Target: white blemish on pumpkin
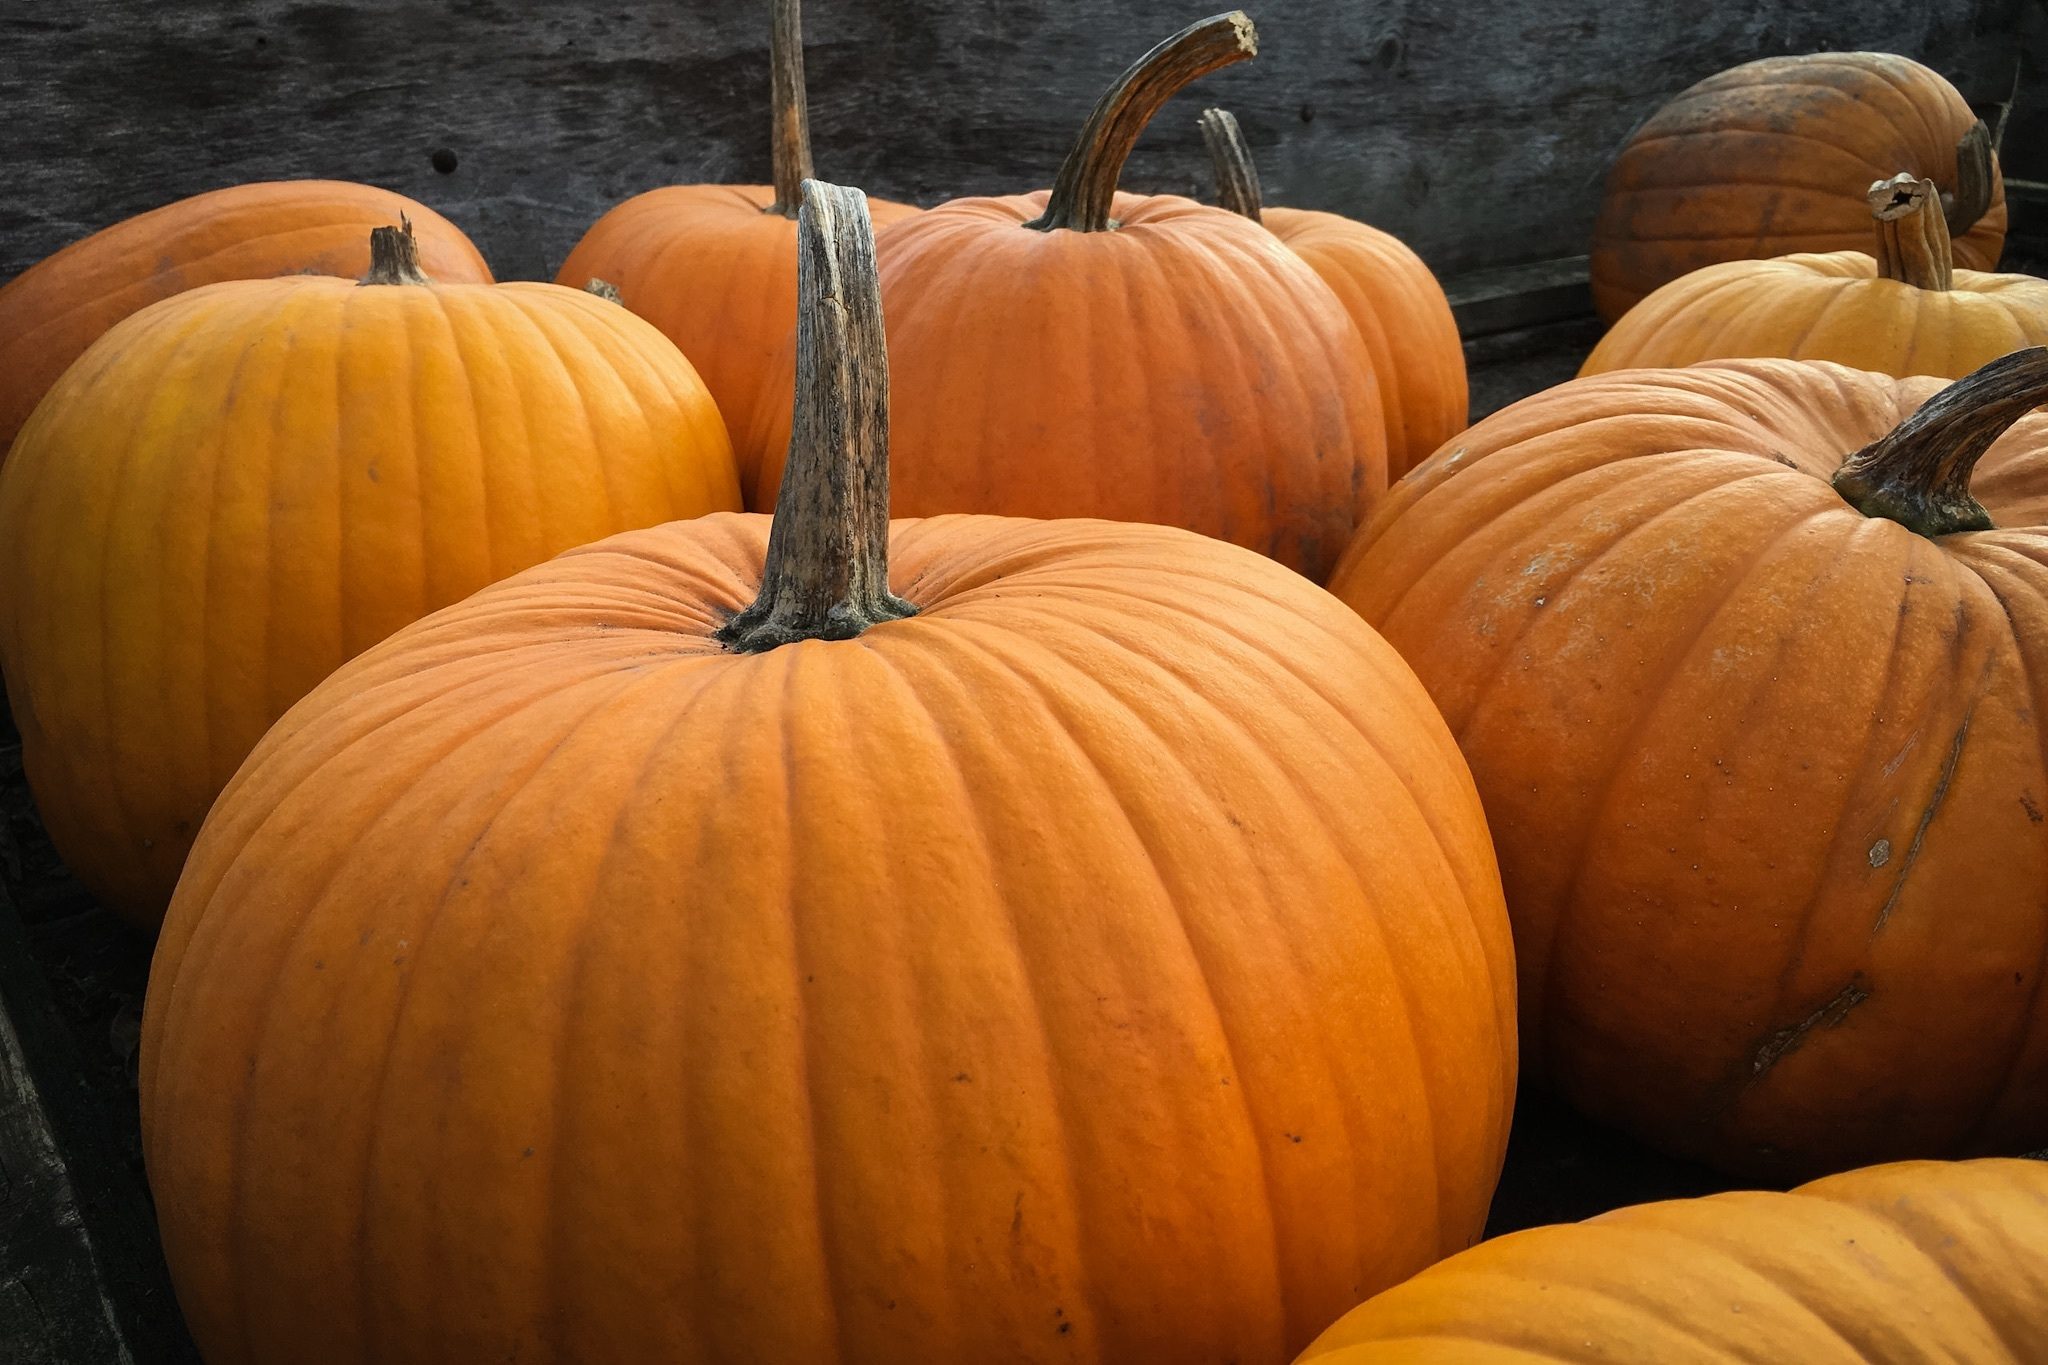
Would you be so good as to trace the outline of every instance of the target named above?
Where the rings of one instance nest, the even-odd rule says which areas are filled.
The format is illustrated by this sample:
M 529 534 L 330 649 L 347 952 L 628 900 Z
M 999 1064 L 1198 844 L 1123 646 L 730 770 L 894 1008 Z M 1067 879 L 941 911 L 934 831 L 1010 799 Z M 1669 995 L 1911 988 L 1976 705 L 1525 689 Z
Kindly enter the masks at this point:
M 1869 850 L 1867 855 L 1869 864 L 1873 869 L 1881 867 L 1889 861 L 1891 849 L 1890 841 L 1886 839 L 1879 839 Z

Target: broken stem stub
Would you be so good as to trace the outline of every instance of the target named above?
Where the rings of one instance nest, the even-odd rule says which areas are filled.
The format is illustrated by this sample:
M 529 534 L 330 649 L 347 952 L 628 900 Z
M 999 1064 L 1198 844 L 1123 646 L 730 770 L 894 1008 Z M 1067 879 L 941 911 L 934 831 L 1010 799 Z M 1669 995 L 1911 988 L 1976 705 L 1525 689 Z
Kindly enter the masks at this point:
M 1947 224 L 1939 210 L 1939 195 L 1933 182 L 1902 172 L 1888 180 L 1875 181 L 1866 193 L 1875 228 L 1874 258 L 1879 277 L 1930 290 L 1949 290 L 1953 283 L 1953 256 Z
M 888 373 L 871 223 L 861 190 L 812 181 L 803 184 L 798 225 L 799 283 L 796 392 L 788 457 L 770 532 L 760 594 L 717 632 L 717 638 L 737 652 L 760 652 L 799 640 L 847 640 L 879 623 L 913 615 L 917 608 L 889 591 Z
M 1996 359 L 1939 392 L 1892 432 L 1849 456 L 1831 482 L 1840 495 L 1865 515 L 1890 519 L 1928 537 L 1992 529 L 1991 517 L 1969 490 L 1976 461 L 2019 419 L 2048 400 L 2048 348 L 2034 347 Z
M 1237 119 L 1229 110 L 1210 107 L 1201 114 L 1199 122 L 1215 173 L 1219 204 L 1227 210 L 1256 222 L 1262 222 L 1262 189 L 1256 165 Z
M 1232 11 L 1195 23 L 1154 48 L 1123 73 L 1099 99 L 1056 177 L 1044 214 L 1024 226 L 1037 230 L 1105 231 L 1112 229 L 1111 209 L 1122 170 L 1137 139 L 1152 118 L 1178 92 L 1200 76 L 1257 55 L 1257 31 L 1244 11 Z
M 800 0 L 771 0 L 772 14 L 770 56 L 773 114 L 771 153 L 774 201 L 765 212 L 792 218 L 798 217 L 803 183 L 814 176 L 809 135 Z
M 403 285 L 426 285 L 432 282 L 420 267 L 417 243 L 409 216 L 401 213 L 400 226 L 380 226 L 372 229 L 370 235 L 371 268 L 358 282 L 364 286 Z

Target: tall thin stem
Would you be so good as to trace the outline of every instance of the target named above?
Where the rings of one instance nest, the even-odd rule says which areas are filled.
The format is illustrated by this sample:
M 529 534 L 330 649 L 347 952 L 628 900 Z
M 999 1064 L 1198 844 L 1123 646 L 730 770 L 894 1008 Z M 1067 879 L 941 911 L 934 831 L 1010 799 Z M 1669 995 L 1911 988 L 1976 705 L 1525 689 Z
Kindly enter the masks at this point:
M 809 135 L 800 0 L 771 0 L 772 14 L 770 57 L 773 110 L 772 174 L 776 198 L 767 211 L 791 218 L 798 217 L 803 183 L 814 175 Z
M 1200 125 L 1212 162 L 1217 183 L 1219 204 L 1225 209 L 1256 222 L 1262 222 L 1262 189 L 1255 161 L 1237 120 L 1229 110 L 1211 107 L 1200 115 Z

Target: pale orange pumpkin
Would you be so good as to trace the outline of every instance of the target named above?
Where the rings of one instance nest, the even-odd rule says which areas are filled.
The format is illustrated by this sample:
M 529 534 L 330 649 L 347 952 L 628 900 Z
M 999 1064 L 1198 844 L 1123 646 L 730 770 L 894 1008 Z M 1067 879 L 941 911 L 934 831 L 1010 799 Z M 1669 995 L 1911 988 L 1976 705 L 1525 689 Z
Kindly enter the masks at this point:
M 773 0 L 770 57 L 773 91 L 772 185 L 679 185 L 648 190 L 616 206 L 599 219 L 575 246 L 557 274 L 556 282 L 581 289 L 597 278 L 616 286 L 621 302 L 659 328 L 689 357 L 715 398 L 735 441 L 744 496 L 755 506 L 753 486 L 760 460 L 746 443 L 762 420 L 759 399 L 765 391 L 770 406 L 784 406 L 788 387 L 774 363 L 796 321 L 796 188 L 812 173 L 799 0 Z M 878 228 L 917 213 L 915 207 L 874 199 L 869 207 Z
M 437 284 L 418 274 L 409 236 L 380 228 L 386 256 L 363 283 L 317 275 L 222 283 L 167 298 L 110 329 L 60 380 L 23 430 L 0 478 L 0 654 L 29 784 L 57 849 L 93 894 L 141 927 L 155 926 L 210 802 L 271 722 L 333 668 L 403 624 L 562 549 L 628 528 L 738 505 L 730 445 L 709 396 L 672 344 L 616 304 L 551 285 Z
M 1831 1176 L 1786 1193 L 1738 1192 L 1624 1208 L 1581 1223 L 1528 1230 L 1486 1242 L 1365 1303 L 1335 1324 L 1299 1359 L 1302 1365 L 1603 1365 L 1622 1360 L 1671 1365 L 1919 1365 L 1940 1360 L 1982 1365 L 2037 1365 L 2048 1358 L 2048 1162 L 1988 1159 L 1971 1162 L 1902 1162 Z
M 1458 735 L 1487 803 L 1514 922 L 1528 1065 L 1584 1110 L 1684 1154 L 1774 1178 L 1906 1157 L 1992 1154 L 2048 1146 L 2048 709 L 2048 413 L 2048 349 L 2005 356 L 1958 384 L 1775 359 L 1594 375 L 1529 398 L 1478 423 L 1394 488 L 1331 582 L 1414 666 Z
M 424 620 L 345 666 L 277 724 L 210 815 L 164 930 L 147 996 L 141 1094 L 149 1175 L 181 1304 L 210 1365 L 475 1362 L 1279 1362 L 1350 1303 L 1471 1242 L 1502 1156 L 1513 1083 L 1512 962 L 1483 814 L 1451 739 L 1401 660 L 1337 600 L 1261 556 L 1165 527 L 967 517 L 887 522 L 888 393 L 871 250 L 857 192 L 810 185 L 803 214 L 803 389 L 790 472 L 775 519 L 719 516 L 624 535 L 563 555 Z
M 1903 174 L 1871 185 L 1867 198 L 1873 216 L 1874 250 L 1792 255 L 1765 261 L 1739 261 L 1703 268 L 1662 287 L 1628 312 L 1596 346 L 1580 372 L 1590 374 L 1625 368 L 1679 366 L 1706 359 L 1752 357 L 1828 360 L 1900 377 L 1917 373 L 1957 378 L 2010 351 L 2048 342 L 2048 281 L 2024 275 L 1957 270 L 1935 183 Z
M 905 517 L 968 511 L 1039 517 L 1095 517 L 1176 525 L 1256 549 L 1320 581 L 1386 480 L 1385 430 L 1371 356 L 1339 299 L 1306 263 L 1244 217 L 1178 197 L 1118 194 L 1117 179 L 1132 145 L 1164 101 L 1199 76 L 1257 53 L 1252 22 L 1236 11 L 1200 22 L 1160 44 L 1123 74 L 1096 105 L 1049 193 L 954 200 L 883 231 L 877 243 L 894 381 L 894 512 Z M 773 501 L 789 430 L 787 411 L 769 410 L 763 434 L 739 444 L 765 458 L 749 505 Z M 794 362 L 786 348 L 780 370 L 785 387 Z
M 490 283 L 492 276 L 482 257 L 458 228 L 433 210 L 395 193 L 365 185 L 323 179 L 244 184 L 191 197 L 116 224 L 64 248 L 0 287 L 0 460 L 38 401 L 62 372 L 115 323 L 153 302 L 192 288 L 221 281 L 306 273 L 358 277 L 369 268 L 368 235 L 373 228 L 408 218 L 414 225 L 422 268 L 444 282 Z
M 1468 425 L 1469 392 L 1465 358 L 1457 323 L 1442 287 L 1420 257 L 1394 235 L 1336 213 L 1265 206 L 1255 162 L 1235 117 L 1225 109 L 1206 109 L 1200 123 L 1216 171 L 1221 206 L 1261 224 L 1313 269 L 1340 299 L 1367 346 L 1378 387 L 1386 437 L 1389 478 L 1397 479 Z

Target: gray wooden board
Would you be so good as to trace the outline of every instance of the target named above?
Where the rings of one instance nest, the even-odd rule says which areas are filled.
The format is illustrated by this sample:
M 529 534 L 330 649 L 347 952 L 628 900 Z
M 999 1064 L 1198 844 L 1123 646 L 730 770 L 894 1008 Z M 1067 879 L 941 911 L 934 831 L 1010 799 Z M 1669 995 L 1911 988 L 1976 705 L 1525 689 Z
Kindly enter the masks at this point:
M 92 229 L 184 195 L 244 180 L 319 175 L 382 183 L 440 207 L 469 230 L 504 277 L 548 277 L 589 222 L 620 198 L 663 183 L 766 178 L 766 5 L 750 0 L 612 0 L 612 4 L 260 0 L 5 0 L 0 6 L 1 279 Z M 1583 254 L 1605 163 L 1625 134 L 1669 95 L 1717 69 L 1763 54 L 1831 48 L 1880 47 L 1928 60 L 1979 102 L 2008 96 L 2023 0 L 1726 0 L 1708 5 L 1406 0 L 1253 0 L 1264 53 L 1181 96 L 1139 146 L 1126 182 L 1137 189 L 1206 193 L 1208 174 L 1194 115 L 1209 101 L 1234 108 L 1262 162 L 1269 202 L 1335 209 L 1399 232 L 1442 272 Z M 815 0 L 808 7 L 811 103 L 820 175 L 914 202 L 1046 185 L 1097 90 L 1152 41 L 1221 4 L 1104 0 Z M 456 169 L 439 174 L 430 157 L 445 148 Z

